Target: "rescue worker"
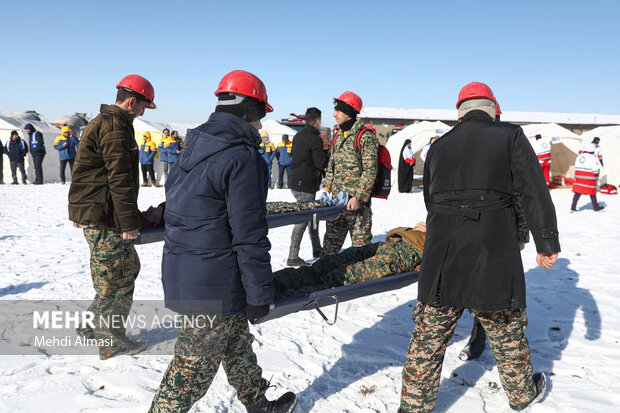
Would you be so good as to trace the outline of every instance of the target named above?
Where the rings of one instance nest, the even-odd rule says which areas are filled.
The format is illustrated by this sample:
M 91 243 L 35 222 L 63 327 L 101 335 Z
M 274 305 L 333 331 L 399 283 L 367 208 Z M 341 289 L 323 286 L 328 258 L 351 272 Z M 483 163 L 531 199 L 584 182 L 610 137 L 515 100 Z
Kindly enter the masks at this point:
M 259 78 L 245 71 L 235 70 L 224 76 L 215 92 L 218 100 L 215 111 L 206 123 L 188 131 L 186 150 L 182 152 L 166 183 L 165 238 L 162 262 L 162 277 L 166 306 L 181 314 L 216 316 L 212 326 L 185 324 L 179 328 L 175 354 L 153 399 L 150 412 L 186 412 L 206 393 L 220 365 L 224 367 L 228 381 L 237 391 L 236 396 L 249 412 L 292 412 L 297 402 L 295 394 L 289 391 L 273 402 L 264 398 L 269 382 L 263 378 L 252 345 L 254 338 L 249 330 L 248 321 L 253 322 L 267 314 L 274 299 L 273 278 L 270 262 L 265 200 L 267 167 L 259 152 L 261 120 L 273 108 L 269 105 L 265 86 Z M 208 305 L 215 302 L 220 304 L 219 310 Z
M 319 188 L 323 172 L 327 165 L 327 160 L 323 147 L 323 142 L 320 136 L 321 118 L 321 111 L 316 107 L 307 108 L 304 119 L 306 124 L 302 130 L 295 135 L 292 146 L 291 178 L 289 184 L 293 195 L 298 202 L 313 201 Z M 319 258 L 321 254 L 321 247 L 317 222 L 308 222 L 295 225 L 292 231 L 287 266 L 294 266 L 307 265 L 299 256 L 300 245 L 307 226 L 310 237 L 314 258 Z
M 145 109 L 155 109 L 153 85 L 144 77 L 133 74 L 125 77 L 116 85 L 117 95 L 115 105 L 101 104 L 100 114 L 90 121 L 84 130 L 78 147 L 69 194 L 69 219 L 82 230 L 90 249 L 90 270 L 96 295 L 89 309 L 95 316 L 95 328 L 78 328 L 77 333 L 88 339 L 95 339 L 104 344 L 99 347 L 99 357 L 103 360 L 122 354 L 136 354 L 145 348 L 147 344 L 130 340 L 126 337 L 125 328 L 100 322 L 106 319 L 127 317 L 132 305 L 134 287 L 140 268 L 140 262 L 132 241 L 137 238 L 140 222 L 138 206 L 139 176 L 139 156 L 133 125 L 134 118 L 144 115 Z
M 371 228 L 372 224 L 371 195 L 378 169 L 378 141 L 376 135 L 368 129 L 360 135 L 360 150 L 358 154 L 354 146 L 355 136 L 363 125 L 362 121 L 356 118 L 362 108 L 362 99 L 353 92 L 346 91 L 339 97 L 334 99 L 335 106 L 333 115 L 340 128 L 336 134 L 325 177 L 322 182 L 325 192 L 337 193 L 341 190 L 345 190 L 350 196 L 347 207 L 336 220 L 327 221 L 323 244 L 323 255 L 335 254 L 341 250 L 348 231 L 351 238 L 353 246 L 359 247 L 370 243 L 372 238 Z
M 25 170 L 24 161 L 29 149 L 27 143 L 21 139 L 17 131 L 13 130 L 10 137 L 5 146 L 5 152 L 9 159 L 10 166 L 12 177 L 12 185 L 18 185 L 17 174 L 17 169 L 19 168 L 22 178 L 22 183 L 27 185 L 27 178 Z
M 180 155 L 182 151 L 184 142 L 182 138 L 179 137 L 178 131 L 173 130 L 170 136 L 167 141 L 167 144 L 165 150 L 167 153 L 167 158 L 170 168 L 176 162 Z
M 3 156 L 5 151 L 2 143 L 0 140 L 0 184 L 4 184 L 3 179 Z
M 72 136 L 71 129 L 66 125 L 61 128 L 61 135 L 57 137 L 54 142 L 54 148 L 59 151 L 60 167 L 60 176 L 62 184 L 66 184 L 66 177 L 65 173 L 67 164 L 69 165 L 70 173 L 72 173 L 75 158 L 79 141 L 78 139 Z
M 550 168 L 551 158 L 551 144 L 547 141 L 542 139 L 542 136 L 539 134 L 535 134 L 535 142 L 533 143 L 533 147 L 544 175 L 547 186 L 549 183 Z
M 599 161 L 596 155 L 596 148 L 592 143 L 581 150 L 575 162 L 575 181 L 572 188 L 574 195 L 571 207 L 571 212 L 576 211 L 577 203 L 581 195 L 589 195 L 591 200 L 594 211 L 599 211 L 605 208 L 598 204 L 596 196 L 598 176 L 600 171 L 599 165 Z
M 411 192 L 413 180 L 415 161 L 415 157 L 412 149 L 411 148 L 411 139 L 406 139 L 400 152 L 398 170 L 398 189 L 400 193 L 407 193 Z
M 269 135 L 267 131 L 263 131 L 261 134 L 261 141 L 260 147 L 262 151 L 262 156 L 266 163 L 268 167 L 268 180 L 267 185 L 269 189 L 273 188 L 271 184 L 272 172 L 273 161 L 276 155 L 275 146 L 269 139 Z
M 398 227 L 388 232 L 385 242 L 372 243 L 361 247 L 351 247 L 337 254 L 323 257 L 316 261 L 310 267 L 290 268 L 285 268 L 274 273 L 274 282 L 276 298 L 284 298 L 340 286 L 359 283 L 396 274 L 415 270 L 419 266 L 423 251 L 426 227 L 424 223 L 418 222 L 414 228 Z
M 147 173 L 150 177 L 152 186 L 154 187 L 158 186 L 156 183 L 154 171 L 154 159 L 157 153 L 157 146 L 152 140 L 150 133 L 147 131 L 143 133 L 143 140 L 140 146 L 139 162 L 140 162 L 143 180 L 142 186 L 145 187 L 149 185 Z
M 159 152 L 160 156 L 160 161 L 162 165 L 163 177 L 164 175 L 164 180 L 167 180 L 170 166 L 168 162 L 167 154 L 166 150 L 169 146 L 168 140 L 170 139 L 170 132 L 168 128 L 166 128 L 162 131 L 162 135 L 160 143 L 158 147 Z
M 600 138 L 595 136 L 591 142 L 594 146 L 594 154 L 598 159 L 602 167 L 603 166 L 603 160 L 602 149 L 600 146 Z
M 278 161 L 278 182 L 277 184 L 279 189 L 285 188 L 289 188 L 290 180 L 290 173 L 292 161 L 292 142 L 290 142 L 289 137 L 286 133 L 282 137 L 282 141 L 277 144 L 276 149 L 276 157 Z M 286 184 L 284 184 L 284 175 L 285 171 L 287 179 Z
M 515 230 L 512 197 L 516 190 L 522 191 L 526 218 L 538 249 L 537 264 L 548 270 L 554 265 L 560 250 L 555 212 L 543 175 L 532 147 L 520 127 L 495 121 L 496 107 L 493 92 L 484 83 L 472 82 L 461 89 L 457 102 L 459 124 L 431 146 L 424 168 L 424 198 L 428 212 L 427 231 L 418 289 L 418 303 L 412 313 L 415 325 L 404 368 L 400 412 L 431 412 L 435 405 L 445 350 L 465 307 L 482 323 L 497 362 L 500 379 L 512 409 L 521 411 L 544 396 L 547 381 L 542 373 L 533 374 L 528 345 L 522 330 L 527 324 L 524 274 Z
M 46 153 L 44 138 L 41 132 L 37 131 L 31 123 L 29 123 L 24 126 L 24 130 L 29 134 L 30 146 L 30 153 L 32 157 L 35 171 L 35 181 L 32 183 L 36 185 L 41 185 L 44 183 L 42 163 Z

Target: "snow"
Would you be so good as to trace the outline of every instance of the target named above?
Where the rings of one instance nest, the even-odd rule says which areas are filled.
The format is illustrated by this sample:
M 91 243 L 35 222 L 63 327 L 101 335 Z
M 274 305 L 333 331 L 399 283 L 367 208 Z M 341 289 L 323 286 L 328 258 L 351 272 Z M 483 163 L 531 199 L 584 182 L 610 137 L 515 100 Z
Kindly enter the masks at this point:
M 620 401 L 620 313 L 617 262 L 620 197 L 599 195 L 599 201 L 608 207 L 597 214 L 582 196 L 577 213 L 568 213 L 572 192 L 564 189 L 551 191 L 558 215 L 562 251 L 557 266 L 548 271 L 535 268 L 535 249 L 532 242 L 522 252 L 527 281 L 529 325 L 526 330 L 535 370 L 549 373 L 548 393 L 542 403 L 532 407 L 531 413 L 617 411 Z M 256 336 L 255 349 L 265 377 L 277 387 L 267 392 L 270 398 L 292 389 L 300 396 L 297 412 L 395 412 L 399 402 L 401 370 L 413 326 L 411 315 L 417 293 L 416 284 L 402 289 L 351 301 L 340 306 L 338 324 L 328 327 L 314 311 L 294 314 L 250 328 Z M 90 299 L 94 296 L 88 266 L 88 249 L 80 230 L 73 228 L 67 217 L 67 186 L 51 184 L 40 186 L 0 186 L 0 299 Z M 95 356 L 0 356 L 0 411 L 73 412 L 146 412 L 171 357 L 158 355 L 121 356 L 102 362 Z M 472 321 L 467 312 L 457 327 L 455 336 L 447 351 L 435 412 L 510 412 L 494 361 L 488 347 L 479 360 L 463 364 L 457 357 L 468 336 Z M 374 241 L 382 240 L 393 226 L 411 226 L 426 216 L 421 193 L 401 194 L 394 190 L 388 201 L 373 200 Z M 143 265 L 135 290 L 135 299 L 159 299 L 163 297 L 159 274 L 162 243 L 136 247 Z M 221 370 L 206 396 L 195 405 L 193 412 L 244 412 Z M 270 230 L 273 270 L 284 267 L 290 240 L 291 227 Z M 163 201 L 163 188 L 141 188 L 139 201 L 142 209 Z M 288 190 L 271 190 L 269 200 L 294 200 Z M 302 242 L 301 257 L 312 256 L 308 236 Z M 333 307 L 327 307 L 325 312 L 332 315 Z

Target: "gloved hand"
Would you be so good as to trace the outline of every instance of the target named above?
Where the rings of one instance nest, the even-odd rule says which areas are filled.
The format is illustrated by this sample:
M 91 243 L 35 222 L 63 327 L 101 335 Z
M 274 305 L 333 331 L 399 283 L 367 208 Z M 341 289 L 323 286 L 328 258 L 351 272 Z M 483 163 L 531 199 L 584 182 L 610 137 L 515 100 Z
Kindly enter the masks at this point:
M 259 306 L 255 306 L 247 303 L 246 308 L 246 317 L 250 323 L 255 324 L 258 319 L 266 316 L 269 312 L 270 304 Z

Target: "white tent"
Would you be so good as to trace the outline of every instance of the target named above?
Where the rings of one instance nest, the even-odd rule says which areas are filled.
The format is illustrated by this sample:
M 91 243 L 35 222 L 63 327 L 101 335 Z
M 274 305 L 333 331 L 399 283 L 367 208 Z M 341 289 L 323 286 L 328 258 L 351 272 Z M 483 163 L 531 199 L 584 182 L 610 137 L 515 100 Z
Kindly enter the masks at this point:
M 53 146 L 55 138 L 60 135 L 60 129 L 46 122 L 36 120 L 32 115 L 28 116 L 18 116 L 15 114 L 16 117 L 8 116 L 0 116 L 0 140 L 4 146 L 10 138 L 10 134 L 12 130 L 17 130 L 21 138 L 24 139 L 30 150 L 29 136 L 23 128 L 28 123 L 32 124 L 36 130 L 42 133 L 47 154 L 44 159 L 42 164 L 43 170 L 44 181 L 49 182 L 58 181 L 60 178 L 60 168 L 58 154 Z M 31 155 L 27 155 L 25 159 L 25 165 L 27 176 L 30 181 L 34 181 L 35 177 L 35 173 Z M 9 181 L 11 177 L 10 166 L 6 156 L 3 163 L 3 172 L 5 181 Z M 21 183 L 21 176 L 18 170 L 17 175 Z
M 282 140 L 282 136 L 285 134 L 289 136 L 289 140 L 292 141 L 294 136 L 297 132 L 292 128 L 288 126 L 282 124 L 273 119 L 269 119 L 262 122 L 262 128 L 259 132 L 268 131 L 270 141 L 275 145 L 276 145 Z
M 599 183 L 608 183 L 616 186 L 620 186 L 620 125 L 613 125 L 611 126 L 602 126 L 591 130 L 581 135 L 582 139 L 582 145 L 590 143 L 594 137 L 599 137 L 602 150 L 603 162 L 604 165 L 601 169 Z
M 581 145 L 581 137 L 567 129 L 555 123 L 545 123 L 543 124 L 530 124 L 521 126 L 525 134 L 532 144 L 536 140 L 535 135 L 540 134 L 543 140 L 551 143 L 551 176 L 562 176 L 572 178 L 574 177 L 574 164 Z
M 424 146 L 428 144 L 431 138 L 437 136 L 442 136 L 452 128 L 441 121 L 423 121 L 417 122 L 408 126 L 391 136 L 388 140 L 386 147 L 390 153 L 393 168 L 391 175 L 393 184 L 398 181 L 398 168 L 400 153 L 406 139 L 410 139 L 412 142 L 411 147 L 416 156 L 416 170 L 421 172 L 423 163 L 420 158 L 419 153 Z

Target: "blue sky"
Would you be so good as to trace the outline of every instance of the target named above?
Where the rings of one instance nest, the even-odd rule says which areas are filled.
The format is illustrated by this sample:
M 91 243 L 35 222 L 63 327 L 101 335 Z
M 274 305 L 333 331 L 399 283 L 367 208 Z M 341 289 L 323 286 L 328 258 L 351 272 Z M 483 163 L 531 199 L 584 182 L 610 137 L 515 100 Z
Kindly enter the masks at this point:
M 246 69 L 264 80 L 275 112 L 271 117 L 279 118 L 315 105 L 324 111 L 324 120 L 331 125 L 332 98 L 349 89 L 359 94 L 367 106 L 442 109 L 453 109 L 459 89 L 472 80 L 489 83 L 504 110 L 594 113 L 620 113 L 620 2 L 616 1 L 333 1 L 296 2 L 288 1 L 180 1 L 120 2 L 12 1 L 3 5 L 3 60 L 0 64 L 0 113 L 35 109 L 50 120 L 79 111 L 95 116 L 101 103 L 113 103 L 116 83 L 126 74 L 139 73 L 153 82 L 158 109 L 146 112 L 145 119 L 185 123 L 202 123 L 213 110 L 215 99 L 213 92 L 222 76 L 232 69 Z

